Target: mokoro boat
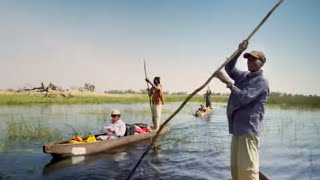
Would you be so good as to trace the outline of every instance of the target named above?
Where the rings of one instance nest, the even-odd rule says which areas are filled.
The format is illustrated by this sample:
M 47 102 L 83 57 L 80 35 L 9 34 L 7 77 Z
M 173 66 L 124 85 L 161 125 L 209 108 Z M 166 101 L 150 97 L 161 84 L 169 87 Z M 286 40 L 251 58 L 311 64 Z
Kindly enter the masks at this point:
M 197 117 L 204 117 L 212 113 L 213 110 L 210 108 L 208 108 L 205 112 L 203 111 L 196 110 L 195 114 L 193 114 Z
M 58 142 L 52 143 L 47 144 L 43 146 L 43 152 L 46 153 L 50 154 L 54 157 L 65 157 L 76 156 L 93 154 L 110 150 L 117 147 L 147 139 L 154 137 L 156 135 L 157 131 L 152 131 L 152 132 L 134 135 L 124 136 L 117 139 L 104 141 L 100 141 L 87 143 L 83 143 L 75 144 L 69 143 L 70 139 Z M 160 135 L 167 133 L 170 129 L 170 126 L 165 126 L 160 133 Z

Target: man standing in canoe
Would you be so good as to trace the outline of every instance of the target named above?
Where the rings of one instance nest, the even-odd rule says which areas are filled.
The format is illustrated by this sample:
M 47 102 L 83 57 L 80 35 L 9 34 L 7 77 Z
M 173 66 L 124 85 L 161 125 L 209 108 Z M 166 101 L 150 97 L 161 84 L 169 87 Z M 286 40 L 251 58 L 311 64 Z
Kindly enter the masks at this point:
M 103 132 L 107 134 L 105 135 L 101 135 L 96 138 L 99 140 L 106 140 L 117 139 L 117 138 L 125 135 L 126 129 L 126 124 L 120 118 L 121 115 L 120 110 L 116 109 L 114 109 L 113 111 L 112 109 L 111 115 L 112 119 L 111 122 L 108 121 L 103 128 Z
M 261 69 L 266 62 L 266 58 L 263 52 L 259 51 L 253 51 L 249 53 L 245 53 L 243 57 L 247 59 L 248 71 L 240 71 L 235 66 L 238 58 L 247 47 L 249 42 L 243 41 L 239 46 L 239 52 L 225 67 L 225 69 L 230 78 L 229 78 L 220 71 L 216 76 L 216 77 L 226 84 L 231 91 L 227 108 L 227 112 L 229 127 L 229 133 L 232 134 L 231 149 L 231 174 L 233 180 L 259 180 L 259 154 L 258 150 L 259 146 L 259 136 L 261 129 L 261 125 L 265 110 L 265 106 L 269 92 L 269 87 L 268 82 L 263 75 L 263 71 Z M 231 82 L 230 77 L 234 80 L 234 84 Z
M 162 86 L 160 82 L 160 77 L 155 77 L 153 83 L 147 78 L 146 77 L 146 82 L 147 82 L 152 85 L 151 89 L 148 89 L 148 92 L 149 96 L 152 96 L 152 112 L 153 128 L 154 130 L 158 130 L 160 126 L 160 122 L 162 107 L 163 104 L 164 106 L 163 93 Z
M 206 108 L 210 109 L 208 108 L 212 109 L 211 104 L 211 95 L 212 93 L 209 87 L 208 85 L 207 90 L 204 96 L 205 97 L 206 107 Z

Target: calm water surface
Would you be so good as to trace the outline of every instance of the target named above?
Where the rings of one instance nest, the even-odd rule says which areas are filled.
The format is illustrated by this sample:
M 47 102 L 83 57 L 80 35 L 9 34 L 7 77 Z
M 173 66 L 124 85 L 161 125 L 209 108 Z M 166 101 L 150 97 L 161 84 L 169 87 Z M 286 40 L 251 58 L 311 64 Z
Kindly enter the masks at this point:
M 25 106 L 0 106 L 0 179 L 123 179 L 133 167 L 149 142 L 142 142 L 116 149 L 112 152 L 82 157 L 71 158 L 55 162 L 52 160 L 51 156 L 42 152 L 42 145 L 49 142 L 72 137 L 74 131 L 83 134 L 98 133 L 109 116 L 106 112 L 110 112 L 111 108 L 119 108 L 122 112 L 122 119 L 128 123 L 142 122 L 147 123 L 151 122 L 149 104 L 134 104 L 128 105 L 109 104 L 105 105 L 47 105 Z M 190 114 L 199 105 L 190 103 L 171 121 L 172 131 L 162 138 L 158 150 L 150 152 L 137 170 L 133 179 L 228 179 L 230 175 L 229 170 L 230 136 L 227 131 L 226 104 L 214 104 L 214 112 L 210 117 L 202 118 L 196 118 Z M 320 110 L 283 109 L 275 107 L 268 107 L 265 115 L 263 130 L 260 140 L 260 169 L 273 179 L 320 179 Z M 8 137 L 12 129 L 12 125 L 17 122 L 29 127 L 39 127 L 47 132 L 47 137 L 29 138 Z M 163 120 L 167 117 L 177 108 L 179 104 L 174 103 L 165 105 L 163 112 Z

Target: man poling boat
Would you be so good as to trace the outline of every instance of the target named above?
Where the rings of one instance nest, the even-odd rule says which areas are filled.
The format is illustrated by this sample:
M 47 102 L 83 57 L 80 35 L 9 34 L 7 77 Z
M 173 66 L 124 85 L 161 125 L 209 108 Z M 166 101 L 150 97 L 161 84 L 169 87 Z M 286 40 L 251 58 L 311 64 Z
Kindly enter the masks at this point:
M 152 86 L 151 89 L 148 89 L 147 88 L 149 97 L 151 97 L 152 101 L 151 100 L 152 104 L 151 108 L 152 112 L 153 129 L 158 130 L 160 126 L 161 117 L 162 107 L 164 104 L 163 94 L 163 90 L 162 85 L 160 81 L 160 77 L 155 77 L 153 81 L 153 83 L 147 78 L 145 79 L 147 83 L 148 83 Z
M 211 95 L 212 93 L 210 88 L 209 87 L 208 85 L 205 95 L 204 93 L 204 97 L 206 106 L 206 108 L 208 108 L 212 109 L 211 102 Z
M 263 52 L 259 51 L 253 51 L 249 53 L 245 53 L 243 57 L 247 59 L 248 71 L 241 71 L 236 68 L 237 60 L 244 50 L 248 48 L 248 43 L 245 39 L 239 46 L 239 53 L 224 67 L 230 78 L 223 74 L 222 72 L 219 72 L 216 77 L 222 82 L 226 84 L 231 91 L 227 107 L 227 113 L 229 128 L 229 132 L 232 136 L 231 145 L 231 169 L 232 179 L 238 179 L 243 180 L 248 179 L 255 180 L 259 180 L 259 138 L 262 120 L 264 115 L 267 98 L 269 94 L 269 85 L 261 69 L 266 62 L 266 58 Z M 234 85 L 230 79 L 231 78 L 235 81 Z
M 204 96 L 205 106 L 202 104 L 200 104 L 200 107 L 195 111 L 194 116 L 199 117 L 204 117 L 212 113 L 211 99 L 211 95 L 212 93 L 208 85 L 205 95 L 204 93 Z
M 191 98 L 204 88 L 204 87 L 208 85 L 213 78 L 219 76 L 218 79 L 222 80 L 220 71 L 228 64 L 235 59 L 239 58 L 239 53 L 241 54 L 242 53 L 244 49 L 240 48 L 238 48 L 231 56 L 224 61 L 221 66 L 217 68 L 204 84 L 195 90 L 187 97 L 173 114 L 166 120 L 164 122 L 160 127 L 159 131 L 155 137 L 152 140 L 150 144 L 137 162 L 137 163 L 129 174 L 126 179 L 131 179 L 132 176 L 146 155 L 151 149 L 152 148 L 152 144 L 156 141 L 157 137 L 157 136 L 161 131 L 170 121 L 177 114 L 178 114 Z M 268 13 L 258 25 L 250 34 L 245 40 L 245 42 L 249 42 L 249 41 L 252 37 L 259 29 L 270 16 L 274 11 L 283 1 L 284 0 L 279 0 L 278 2 Z M 258 179 L 261 173 L 258 170 Z M 230 87 L 229 84 L 228 87 Z M 255 179 L 256 175 L 254 178 Z M 269 178 L 264 178 L 267 179 Z

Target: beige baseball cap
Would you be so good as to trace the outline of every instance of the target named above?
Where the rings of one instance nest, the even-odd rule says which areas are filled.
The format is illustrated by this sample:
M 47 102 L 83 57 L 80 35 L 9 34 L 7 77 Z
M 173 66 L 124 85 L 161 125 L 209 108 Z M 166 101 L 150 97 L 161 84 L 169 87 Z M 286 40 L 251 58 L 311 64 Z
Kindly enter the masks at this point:
M 245 53 L 243 57 L 245 58 L 249 58 L 247 57 L 252 56 L 259 59 L 264 63 L 266 63 L 266 58 L 264 53 L 263 52 L 254 50 L 254 51 L 249 52 L 251 53 Z

